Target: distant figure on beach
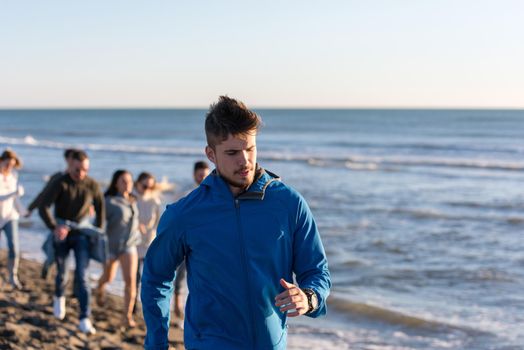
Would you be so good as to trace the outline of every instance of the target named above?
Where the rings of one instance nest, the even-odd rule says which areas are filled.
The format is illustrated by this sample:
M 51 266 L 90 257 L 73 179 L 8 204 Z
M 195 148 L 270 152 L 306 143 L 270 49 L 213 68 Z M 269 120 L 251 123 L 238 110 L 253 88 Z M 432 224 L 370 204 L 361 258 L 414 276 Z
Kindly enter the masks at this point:
M 160 200 L 156 191 L 155 192 L 156 181 L 155 177 L 151 174 L 147 172 L 143 172 L 138 175 L 134 185 L 137 202 L 138 212 L 139 228 L 141 235 L 141 242 L 138 246 L 138 262 L 136 278 L 137 291 L 136 294 L 138 297 L 141 275 L 142 264 L 148 248 L 151 243 L 156 236 L 156 231 L 160 216 Z M 134 310 L 136 310 L 136 296 Z
M 39 207 L 39 213 L 46 225 L 54 234 L 54 253 L 57 270 L 53 308 L 54 314 L 60 320 L 64 319 L 66 313 L 65 286 L 66 261 L 70 250 L 74 250 L 75 258 L 75 279 L 77 283 L 77 295 L 80 307 L 80 320 L 79 327 L 82 332 L 88 334 L 95 334 L 96 332 L 89 317 L 91 312 L 90 303 L 90 290 L 86 273 L 90 258 L 90 237 L 80 228 L 74 228 L 89 219 L 90 206 L 94 206 L 96 214 L 94 225 L 98 228 L 102 228 L 105 216 L 105 208 L 104 199 L 97 182 L 88 176 L 90 161 L 85 151 L 75 151 L 72 155 L 72 162 L 70 171 L 52 182 L 46 191 Z M 54 216 L 51 212 L 51 205 L 54 205 Z
M 28 210 L 25 216 L 27 217 L 31 216 L 33 210 L 39 207 L 46 192 L 51 186 L 52 182 L 56 180 L 62 176 L 70 171 L 72 166 L 73 160 L 72 155 L 77 150 L 69 148 L 64 151 L 64 157 L 66 164 L 66 169 L 55 173 L 51 176 L 46 184 L 39 194 L 35 198 L 28 206 Z M 44 280 L 46 278 L 48 273 L 49 269 L 54 262 L 54 257 L 48 256 L 44 262 L 42 267 L 41 276 Z
M 257 114 L 247 108 L 244 104 L 223 95 L 216 104 L 211 105 L 206 117 L 205 126 L 207 142 L 206 155 L 216 168 L 199 187 L 177 202 L 168 206 L 160 221 L 157 236 L 151 245 L 145 258 L 141 292 L 144 315 L 147 327 L 145 349 L 168 349 L 167 335 L 169 327 L 171 284 L 177 266 L 186 259 L 189 294 L 185 310 L 184 345 L 190 349 L 285 349 L 287 341 L 287 318 L 302 315 L 316 317 L 326 313 L 326 301 L 331 285 L 326 256 L 315 221 L 306 202 L 298 192 L 281 182 L 279 177 L 257 165 L 256 137 L 261 122 Z M 297 283 L 293 283 L 293 274 Z
M 116 170 L 113 175 L 111 182 L 105 193 L 106 217 L 106 229 L 109 245 L 109 261 L 105 264 L 103 273 L 99 279 L 96 294 L 97 305 L 103 306 L 105 299 L 105 286 L 114 280 L 119 263 L 125 284 L 124 293 L 123 325 L 131 328 L 136 326 L 133 316 L 133 310 L 136 297 L 136 279 L 138 259 L 137 246 L 141 240 L 139 228 L 139 214 L 136 197 L 132 194 L 133 186 L 132 174 L 125 170 Z
M 185 283 L 186 269 L 185 262 L 183 261 L 176 270 L 176 274 L 174 286 L 174 310 L 175 316 L 181 319 L 183 318 L 183 302 L 181 293 L 183 289 Z M 210 171 L 209 166 L 206 161 L 198 161 L 194 163 L 193 172 L 193 176 L 195 187 L 198 187 L 202 182 L 208 175 Z
M 8 264 L 9 280 L 13 289 L 23 289 L 18 277 L 19 251 L 18 222 L 20 215 L 24 215 L 26 211 L 19 199 L 24 193 L 23 187 L 19 183 L 18 176 L 13 169 L 20 169 L 22 165 L 20 160 L 14 151 L 6 149 L 0 157 L 0 235 L 3 230 L 6 237 L 8 249 Z

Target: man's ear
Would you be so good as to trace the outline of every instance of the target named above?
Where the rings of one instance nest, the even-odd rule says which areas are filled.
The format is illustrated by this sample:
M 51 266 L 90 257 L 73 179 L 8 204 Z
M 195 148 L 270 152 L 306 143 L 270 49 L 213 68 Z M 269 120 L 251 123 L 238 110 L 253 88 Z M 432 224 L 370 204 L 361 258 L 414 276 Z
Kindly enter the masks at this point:
M 215 151 L 210 146 L 206 146 L 205 151 L 207 157 L 212 163 L 216 164 L 215 159 Z

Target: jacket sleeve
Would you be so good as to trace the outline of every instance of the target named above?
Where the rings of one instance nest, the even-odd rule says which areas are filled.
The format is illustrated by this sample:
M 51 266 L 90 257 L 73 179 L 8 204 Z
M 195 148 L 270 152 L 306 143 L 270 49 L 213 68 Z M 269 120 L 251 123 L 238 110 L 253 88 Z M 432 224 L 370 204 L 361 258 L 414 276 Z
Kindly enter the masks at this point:
M 180 223 L 181 217 L 175 205 L 170 205 L 160 219 L 157 236 L 150 245 L 145 258 L 141 284 L 141 297 L 143 313 L 147 328 L 145 342 L 145 349 L 168 349 L 168 335 L 170 312 L 170 304 L 176 268 L 184 260 L 184 251 L 183 234 Z
M 95 222 L 95 226 L 96 226 L 102 229 L 104 228 L 105 218 L 106 217 L 105 212 L 106 209 L 104 196 L 103 195 L 98 184 L 99 183 L 94 182 L 93 195 L 93 204 L 95 211 L 96 215 Z
M 27 210 L 21 202 L 20 198 L 18 195 L 15 199 L 15 203 L 14 203 L 17 210 L 20 215 L 24 216 L 27 214 Z
M 57 180 L 52 182 L 49 187 L 44 193 L 43 197 L 40 202 L 38 207 L 40 216 L 48 228 L 53 231 L 57 225 L 54 217 L 51 213 L 51 207 L 55 202 L 58 197 L 62 191 L 62 182 Z
M 63 173 L 62 172 L 58 172 L 58 173 L 53 174 L 49 180 L 45 185 L 44 187 L 34 200 L 30 203 L 27 209 L 27 210 L 32 211 L 37 208 L 39 207 L 42 202 L 46 192 L 47 191 L 51 188 L 51 185 L 53 182 L 61 177 Z
M 155 202 L 154 210 L 155 214 L 155 220 L 154 220 L 152 225 L 151 225 L 150 229 L 154 229 L 156 231 L 157 228 L 159 224 L 160 216 L 161 218 L 160 207 L 160 201 L 158 200 L 156 201 Z
M 13 192 L 7 194 L 1 195 L 0 196 L 0 201 L 4 201 L 10 199 L 12 197 L 16 197 L 18 193 L 17 191 L 13 191 Z
M 113 205 L 111 203 L 111 197 L 107 196 L 105 198 L 104 196 L 105 217 L 105 230 L 108 235 L 109 235 L 113 232 L 115 223 L 115 209 Z
M 46 184 L 46 185 L 33 201 L 29 204 L 28 209 L 30 211 L 35 210 L 33 209 L 38 208 L 39 204 L 41 203 L 44 196 L 45 191 L 48 189 L 49 183 Z
M 313 216 L 305 200 L 299 195 L 298 205 L 296 215 L 296 225 L 294 233 L 293 246 L 293 269 L 300 288 L 311 288 L 316 292 L 318 299 L 318 310 L 306 315 L 314 318 L 326 314 L 327 308 L 326 301 L 330 291 L 331 283 L 327 260 L 323 245 Z

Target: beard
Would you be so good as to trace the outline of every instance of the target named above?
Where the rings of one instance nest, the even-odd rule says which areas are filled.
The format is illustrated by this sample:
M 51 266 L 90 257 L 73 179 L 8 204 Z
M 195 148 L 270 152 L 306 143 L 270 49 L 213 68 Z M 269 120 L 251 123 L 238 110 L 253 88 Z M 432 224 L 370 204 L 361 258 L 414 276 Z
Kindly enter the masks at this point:
M 254 173 L 249 176 L 243 180 L 242 181 L 238 181 L 232 178 L 221 173 L 219 169 L 217 167 L 217 170 L 220 176 L 224 179 L 227 184 L 233 187 L 238 188 L 243 190 L 248 188 L 254 181 L 254 177 L 255 175 Z M 234 172 L 234 174 L 236 174 L 240 172 L 247 170 L 245 169 L 241 169 L 239 170 Z

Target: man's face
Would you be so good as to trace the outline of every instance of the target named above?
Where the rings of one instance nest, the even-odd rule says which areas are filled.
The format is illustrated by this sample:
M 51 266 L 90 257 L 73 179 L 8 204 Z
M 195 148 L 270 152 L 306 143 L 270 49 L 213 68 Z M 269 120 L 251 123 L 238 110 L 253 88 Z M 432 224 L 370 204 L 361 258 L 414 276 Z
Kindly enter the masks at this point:
M 197 185 L 200 185 L 202 181 L 206 178 L 209 173 L 209 168 L 200 168 L 195 171 L 194 172 L 194 180 Z
M 70 156 L 66 158 L 67 171 L 71 171 L 72 170 L 74 161 L 75 161 L 72 156 Z
M 214 149 L 210 147 L 206 147 L 206 154 L 209 160 L 214 163 L 218 172 L 224 180 L 228 183 L 233 194 L 236 195 L 246 189 L 253 183 L 256 165 L 257 152 L 256 147 L 256 131 L 254 130 L 247 134 L 235 135 L 229 135 L 226 140 L 216 145 Z
M 81 181 L 86 178 L 89 168 L 89 159 L 84 159 L 83 161 L 75 160 L 72 161 L 72 164 L 70 174 L 71 178 L 76 182 Z

